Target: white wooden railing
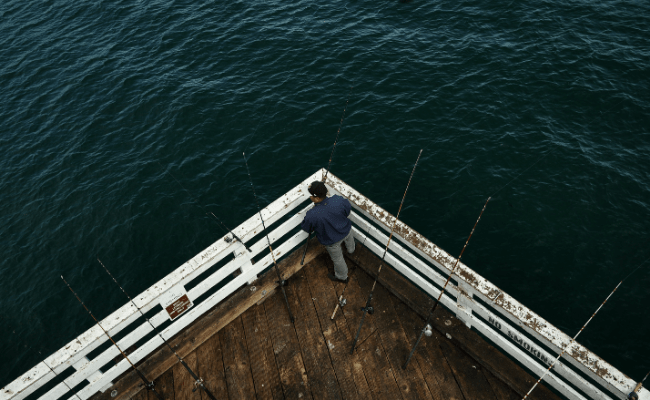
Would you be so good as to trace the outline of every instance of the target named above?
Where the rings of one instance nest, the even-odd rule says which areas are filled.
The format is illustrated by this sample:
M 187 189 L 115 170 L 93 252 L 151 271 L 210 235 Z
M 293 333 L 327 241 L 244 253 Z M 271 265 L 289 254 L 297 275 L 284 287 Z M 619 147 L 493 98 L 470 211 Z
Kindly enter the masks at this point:
M 150 320 L 157 327 L 163 325 L 162 336 L 168 340 L 238 289 L 255 281 L 259 275 L 273 264 L 270 253 L 252 263 L 267 247 L 266 238 L 259 235 L 263 224 L 256 214 L 233 230 L 253 251 L 249 253 L 239 241 L 230 241 L 230 234 L 218 240 L 157 283 L 134 298 L 136 305 L 145 313 L 154 309 L 158 310 Z M 441 300 L 442 304 L 468 326 L 478 331 L 497 347 L 517 360 L 536 376 L 540 376 L 557 356 L 570 342 L 570 337 L 556 328 L 488 281 L 461 263 Z M 0 400 L 79 398 L 84 400 L 96 393 L 110 388 L 114 379 L 131 368 L 127 360 L 113 363 L 119 352 L 114 346 L 106 346 L 108 339 L 100 327 L 94 326 L 2 389 Z M 565 354 L 543 381 L 570 399 L 625 399 L 636 383 L 578 343 L 573 343 Z M 453 257 L 398 220 L 385 261 L 432 297 L 437 297 L 455 261 Z M 277 258 L 287 255 L 306 240 L 306 233 L 297 229 L 306 211 L 312 207 L 306 189 L 309 183 L 322 178 L 324 170 L 320 170 L 261 211 Z M 339 194 L 349 199 L 354 207 L 351 216 L 355 237 L 376 254 L 382 255 L 395 218 L 329 172 L 327 182 L 331 194 Z M 149 324 L 141 319 L 139 310 L 129 302 L 100 322 L 102 326 L 112 336 L 120 333 L 118 344 L 122 349 L 136 347 L 128 356 L 134 364 L 144 359 L 164 343 L 157 335 L 141 343 L 153 330 Z M 187 293 L 195 305 L 171 323 L 160 303 L 165 294 L 186 286 L 193 286 Z M 650 393 L 643 387 L 638 395 L 641 400 L 650 400 Z M 221 261 L 226 263 L 206 277 L 201 276 Z M 105 349 L 90 359 L 89 354 L 103 345 Z M 199 301 L 200 296 L 216 288 L 218 290 Z M 64 382 L 57 376 L 65 372 L 69 375 Z M 75 394 L 68 389 L 82 386 Z M 235 256 L 227 263 L 227 256 Z

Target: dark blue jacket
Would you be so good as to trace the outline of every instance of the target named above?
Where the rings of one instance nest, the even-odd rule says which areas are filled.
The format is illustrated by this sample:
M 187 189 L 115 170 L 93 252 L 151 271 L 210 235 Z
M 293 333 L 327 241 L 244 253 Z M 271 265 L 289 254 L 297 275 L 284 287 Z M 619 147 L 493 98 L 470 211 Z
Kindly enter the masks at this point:
M 302 230 L 309 232 L 315 231 L 319 242 L 323 245 L 331 245 L 341 240 L 347 236 L 351 229 L 351 221 L 347 218 L 351 210 L 351 205 L 348 200 L 338 195 L 334 195 L 316 204 L 312 209 L 308 211 L 301 225 Z

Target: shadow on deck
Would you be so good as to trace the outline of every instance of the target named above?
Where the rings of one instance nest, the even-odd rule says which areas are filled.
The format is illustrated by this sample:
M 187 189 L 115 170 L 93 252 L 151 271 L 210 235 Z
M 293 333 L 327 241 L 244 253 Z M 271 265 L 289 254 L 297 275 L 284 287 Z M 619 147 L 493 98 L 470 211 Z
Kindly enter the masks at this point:
M 424 316 L 433 302 L 388 265 L 384 265 L 373 298 L 374 314 L 366 316 L 355 353 L 350 355 L 351 346 L 362 314 L 361 308 L 373 283 L 372 273 L 378 268 L 380 260 L 361 245 L 348 261 L 351 279 L 345 294 L 347 305 L 330 320 L 338 298 L 345 285 L 330 281 L 326 275 L 333 267 L 328 255 L 320 246 L 313 246 L 309 263 L 293 274 L 286 289 L 290 305 L 295 318 L 295 326 L 291 323 L 281 292 L 268 293 L 260 301 L 235 315 L 214 334 L 206 335 L 189 351 L 177 350 L 192 369 L 204 379 L 206 385 L 218 399 L 362 399 L 519 400 L 536 380 L 445 310 L 438 308 L 433 323 L 434 328 L 432 337 L 424 337 L 406 371 L 401 368 L 423 325 Z M 209 399 L 206 394 L 194 389 L 193 379 L 174 357 L 166 363 L 173 366 L 157 373 L 150 367 L 148 377 L 158 376 L 154 383 L 165 399 Z M 133 385 L 130 391 L 120 394 L 139 400 L 156 399 L 155 395 Z M 556 395 L 541 385 L 533 392 L 532 399 L 559 399 Z M 188 348 L 177 341 L 174 346 L 178 349 Z M 98 397 L 110 398 L 111 389 Z M 284 266 L 283 275 L 292 269 Z

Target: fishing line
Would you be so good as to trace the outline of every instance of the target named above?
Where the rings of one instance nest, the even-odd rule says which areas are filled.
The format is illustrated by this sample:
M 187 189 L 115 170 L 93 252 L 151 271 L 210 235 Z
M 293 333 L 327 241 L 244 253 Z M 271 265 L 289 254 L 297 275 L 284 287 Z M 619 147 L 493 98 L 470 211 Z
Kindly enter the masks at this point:
M 215 219 L 222 227 L 224 229 L 231 234 L 232 234 L 234 239 L 238 241 L 251 253 L 253 251 L 233 232 L 212 212 L 208 212 L 192 195 L 173 174 L 169 171 L 165 170 L 161 163 L 157 161 L 158 164 L 160 165 L 164 172 L 169 174 L 187 193 L 194 202 L 208 215 L 212 215 Z M 223 238 L 228 243 L 233 240 L 230 238 Z
M 396 216 L 391 229 L 390 235 L 387 242 L 384 253 L 380 261 L 378 270 L 375 279 L 368 296 L 365 307 L 362 308 L 363 314 L 352 346 L 350 354 L 353 354 L 355 349 L 364 320 L 366 315 L 371 309 L 370 305 L 375 287 L 380 273 L 382 268 L 384 259 L 391 241 L 393 234 L 394 229 L 399 217 L 405 198 L 407 192 L 419 160 L 423 150 L 420 150 L 419 154 L 414 166 L 406 188 Z
M 341 119 L 340 123 L 334 143 L 332 149 L 326 172 L 322 180 L 323 183 L 325 183 L 330 169 L 331 163 L 333 156 L 338 140 L 344 118 L 349 101 L 353 86 L 351 85 Z M 306 239 L 304 250 L 300 265 L 302 266 L 304 264 L 304 260 L 308 249 L 309 241 L 313 231 L 310 231 Z
M 119 351 L 122 355 L 129 363 L 144 383 L 147 389 L 154 392 L 156 396 L 159 400 L 165 400 L 155 389 L 153 381 L 148 381 L 144 375 L 139 371 L 113 339 L 108 333 L 101 325 L 100 323 L 91 312 L 77 294 L 71 287 L 65 279 L 61 275 L 61 278 L 67 286 L 84 308 L 90 315 L 93 319 Z
M 511 184 L 511 183 L 522 175 L 529 170 L 543 159 L 549 154 L 552 152 L 548 151 L 547 153 L 542 156 L 536 161 L 531 165 L 519 174 L 513 178 L 507 183 L 496 191 L 489 197 L 493 197 L 500 191 L 504 188 Z
M 256 133 L 264 118 L 270 107 L 271 106 L 267 106 L 266 110 L 257 126 L 247 143 L 243 150 L 244 152 L 246 151 L 248 146 L 252 140 Z
M 622 283 L 648 261 L 650 257 L 645 260 L 638 266 L 629 274 L 619 282 L 613 290 L 601 304 L 598 308 L 581 328 L 575 336 L 571 340 L 558 356 L 527 393 L 522 400 L 525 400 L 551 369 L 586 327 L 589 323 L 605 304 L 609 299 L 616 291 Z M 636 390 L 641 387 L 637 385 Z
M 328 167 L 325 175 L 322 180 L 323 183 L 325 183 L 327 179 L 327 176 L 329 172 L 334 152 L 335 149 L 337 144 L 342 125 L 345 115 L 349 101 L 353 86 L 351 84 L 350 88 L 346 102 L 346 104 L 344 108 L 335 140 L 331 153 L 330 158 L 328 163 Z
M 126 292 L 107 268 L 101 261 L 98 257 L 97 260 L 111 278 L 121 290 L 133 305 L 137 308 L 140 313 L 163 341 L 178 359 L 183 366 L 193 378 L 195 380 L 193 392 L 194 392 L 199 388 L 203 390 L 208 396 L 211 400 L 216 400 L 212 393 L 204 386 L 203 379 L 196 375 L 192 370 L 170 345 L 164 338 L 160 332 L 151 322 L 146 316 L 143 312 L 135 303 L 132 299 Z
M 268 234 L 262 214 L 258 198 L 257 198 L 252 179 L 245 155 L 243 151 L 243 156 L 245 163 L 247 172 L 251 186 L 256 202 L 258 210 L 263 227 L 263 231 L 266 232 L 266 236 L 269 249 L 272 257 L 274 268 L 278 278 L 278 283 L 282 291 L 289 314 L 291 322 L 294 323 L 295 319 L 292 313 L 284 287 L 286 282 L 282 277 L 279 271 Z
M 42 360 L 43 364 L 47 366 L 50 371 L 58 378 L 60 376 L 44 361 L 46 360 Z M 73 392 L 73 390 L 65 381 L 65 379 L 63 379 L 62 382 L 67 387 L 70 392 Z M 80 400 L 82 400 L 81 399 L 77 392 L 74 392 L 74 395 Z M 43 357 L 41 352 L 37 350 L 34 351 L 37 351 L 40 356 Z M 30 345 L 29 348 L 33 350 Z
M 431 309 L 428 315 L 423 328 L 405 363 L 401 369 L 406 369 L 407 366 L 413 355 L 415 350 L 418 345 L 429 324 L 430 319 L 439 303 L 442 296 L 456 268 L 457 267 L 464 252 L 486 207 L 491 198 L 489 196 L 482 209 L 480 214 L 474 225 L 464 246 L 452 269 L 451 270 L 445 283 L 439 294 L 438 298 Z

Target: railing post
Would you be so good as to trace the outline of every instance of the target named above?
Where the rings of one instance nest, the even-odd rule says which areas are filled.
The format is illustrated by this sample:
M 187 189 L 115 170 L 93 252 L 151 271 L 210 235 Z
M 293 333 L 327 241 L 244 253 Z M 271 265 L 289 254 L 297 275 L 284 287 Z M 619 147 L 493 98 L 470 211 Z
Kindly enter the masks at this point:
M 74 364 L 73 363 L 73 368 L 78 371 L 84 368 L 90 361 L 88 357 L 83 356 L 79 361 Z M 91 375 L 86 378 L 87 381 L 91 383 L 102 376 L 102 372 L 101 371 L 97 371 Z M 107 385 L 100 389 L 102 393 L 104 392 L 113 385 L 113 382 L 109 382 Z
M 457 308 L 456 315 L 459 320 L 466 324 L 468 328 L 472 328 L 472 315 L 473 297 L 472 288 L 468 284 L 459 279 L 457 288 L 458 288 Z
M 242 264 L 240 268 L 243 275 L 248 271 L 253 268 L 253 262 L 247 249 L 241 242 L 237 242 L 237 246 L 233 252 L 235 258 L 243 257 L 246 261 Z M 250 285 L 257 279 L 256 275 L 252 277 L 246 282 Z

